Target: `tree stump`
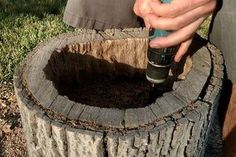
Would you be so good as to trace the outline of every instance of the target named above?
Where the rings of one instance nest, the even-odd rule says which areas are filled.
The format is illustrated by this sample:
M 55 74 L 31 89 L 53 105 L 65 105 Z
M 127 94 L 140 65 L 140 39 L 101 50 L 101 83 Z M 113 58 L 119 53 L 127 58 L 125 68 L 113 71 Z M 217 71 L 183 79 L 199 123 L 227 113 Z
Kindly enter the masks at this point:
M 147 63 L 146 51 L 148 43 L 146 30 L 138 29 L 127 29 L 123 30 L 108 30 L 104 32 L 87 31 L 73 34 L 65 34 L 38 45 L 28 56 L 17 71 L 14 77 L 14 85 L 20 110 L 24 132 L 27 140 L 28 156 L 63 156 L 76 157 L 80 156 L 89 157 L 129 157 L 133 156 L 146 157 L 167 156 L 178 157 L 187 156 L 192 157 L 204 156 L 206 145 L 215 116 L 222 84 L 223 72 L 223 60 L 220 51 L 209 43 L 205 45 L 199 40 L 194 40 L 193 45 L 190 49 L 192 53 L 193 66 L 191 70 L 183 81 L 174 81 L 173 90 L 165 92 L 152 103 L 147 104 L 149 86 L 145 78 L 145 70 Z

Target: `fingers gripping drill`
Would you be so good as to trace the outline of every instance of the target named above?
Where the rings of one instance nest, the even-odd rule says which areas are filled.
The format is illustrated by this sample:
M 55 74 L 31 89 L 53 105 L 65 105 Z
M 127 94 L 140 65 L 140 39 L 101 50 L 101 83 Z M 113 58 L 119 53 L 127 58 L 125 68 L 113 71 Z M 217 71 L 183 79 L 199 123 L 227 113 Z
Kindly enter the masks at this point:
M 174 47 L 162 48 L 154 48 L 148 47 L 147 57 L 148 59 L 147 67 L 146 72 L 146 77 L 149 82 L 150 82 L 152 87 L 150 93 L 150 101 L 154 101 L 156 97 L 156 89 L 159 84 L 161 84 L 166 81 L 167 78 L 169 73 L 170 67 L 174 57 L 175 53 L 177 52 L 178 46 L 172 46 Z M 151 29 L 149 32 L 149 39 L 151 40 L 157 37 L 165 37 L 169 35 L 170 33 L 170 31 L 155 29 Z M 164 3 L 169 3 L 172 1 L 170 0 L 161 0 L 163 4 Z

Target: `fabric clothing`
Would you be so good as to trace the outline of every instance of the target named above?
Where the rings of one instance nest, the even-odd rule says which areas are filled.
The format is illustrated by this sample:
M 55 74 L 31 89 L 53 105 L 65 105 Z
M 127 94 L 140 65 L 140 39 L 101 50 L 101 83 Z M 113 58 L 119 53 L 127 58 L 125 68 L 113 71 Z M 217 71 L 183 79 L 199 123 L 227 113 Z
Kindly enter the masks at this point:
M 133 10 L 134 0 L 68 0 L 65 10 L 63 19 L 65 23 L 74 27 L 102 30 L 110 28 L 123 28 L 140 27 L 140 24 L 138 18 L 134 13 Z
M 219 10 L 214 17 L 214 18 L 212 22 L 212 27 L 211 29 L 209 38 L 212 43 L 218 48 L 222 51 L 225 60 L 226 70 L 228 78 L 228 79 L 232 81 L 232 83 L 236 83 L 236 8 L 236 4 L 235 0 L 225 0 L 222 4 L 221 0 L 218 3 L 218 10 Z

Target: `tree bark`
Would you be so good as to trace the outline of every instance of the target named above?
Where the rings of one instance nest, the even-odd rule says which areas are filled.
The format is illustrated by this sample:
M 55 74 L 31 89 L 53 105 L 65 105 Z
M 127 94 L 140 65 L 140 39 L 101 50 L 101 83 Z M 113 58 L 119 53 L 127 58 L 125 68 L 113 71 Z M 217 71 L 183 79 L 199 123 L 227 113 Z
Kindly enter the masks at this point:
M 99 76 L 104 73 L 114 76 L 120 76 L 131 79 L 142 77 L 145 71 L 147 61 L 146 56 L 147 44 L 147 31 L 140 29 L 128 29 L 124 30 L 110 30 L 103 32 L 88 31 L 74 34 L 66 34 L 52 39 L 39 45 L 28 56 L 17 71 L 14 77 L 14 85 L 18 103 L 20 109 L 23 127 L 27 142 L 28 156 L 68 156 L 73 157 L 82 156 L 101 157 L 106 156 L 113 157 L 132 156 L 147 157 L 162 156 L 179 157 L 184 156 L 197 157 L 206 155 L 208 151 L 206 145 L 209 139 L 210 131 L 215 120 L 224 72 L 223 59 L 220 51 L 209 43 L 205 45 L 200 39 L 195 39 L 190 50 L 192 55 L 193 67 L 184 81 L 174 81 L 173 90 L 166 92 L 153 103 L 145 106 L 137 107 L 118 108 L 113 105 L 107 107 L 101 106 L 93 106 L 81 103 L 71 100 L 70 96 L 61 94 L 59 90 L 62 81 L 75 82 L 79 85 L 91 78 L 91 76 Z

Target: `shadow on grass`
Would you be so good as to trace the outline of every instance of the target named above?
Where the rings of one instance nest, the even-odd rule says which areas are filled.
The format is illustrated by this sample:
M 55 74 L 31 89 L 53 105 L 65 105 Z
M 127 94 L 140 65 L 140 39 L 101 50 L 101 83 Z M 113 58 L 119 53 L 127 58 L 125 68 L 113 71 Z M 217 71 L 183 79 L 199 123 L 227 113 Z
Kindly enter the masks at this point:
M 0 14 L 2 14 L 2 16 L 15 16 L 21 14 L 28 14 L 33 15 L 39 17 L 43 17 L 46 13 L 49 14 L 61 14 L 66 4 L 66 0 L 0 0 Z

